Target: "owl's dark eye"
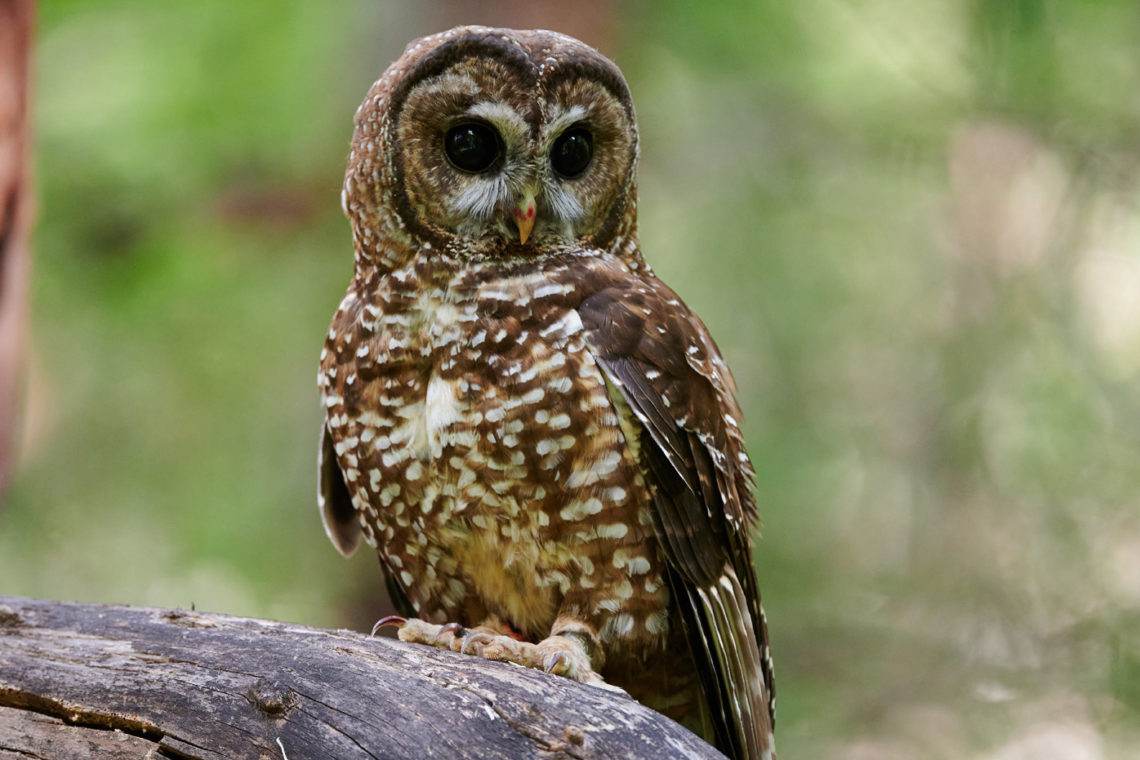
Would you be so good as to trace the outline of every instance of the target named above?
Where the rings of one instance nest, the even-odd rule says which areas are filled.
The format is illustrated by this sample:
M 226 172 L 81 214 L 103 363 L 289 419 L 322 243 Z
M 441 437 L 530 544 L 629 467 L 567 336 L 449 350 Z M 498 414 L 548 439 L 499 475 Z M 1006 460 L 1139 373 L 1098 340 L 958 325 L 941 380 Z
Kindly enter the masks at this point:
M 464 123 L 451 128 L 445 135 L 444 144 L 445 152 L 450 162 L 460 170 L 473 173 L 483 172 L 492 166 L 501 153 L 501 143 L 495 130 L 486 124 L 478 123 Z
M 584 127 L 579 126 L 570 128 L 559 136 L 554 143 L 551 153 L 551 164 L 556 173 L 564 178 L 571 179 L 581 176 L 591 161 L 593 150 L 593 142 L 591 133 Z

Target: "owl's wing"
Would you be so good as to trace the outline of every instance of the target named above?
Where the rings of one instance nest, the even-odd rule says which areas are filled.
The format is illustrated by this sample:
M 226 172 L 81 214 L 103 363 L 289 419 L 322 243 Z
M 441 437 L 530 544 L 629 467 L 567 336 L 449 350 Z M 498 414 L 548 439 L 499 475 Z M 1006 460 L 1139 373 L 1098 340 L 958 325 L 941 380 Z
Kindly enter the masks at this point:
M 719 746 L 734 757 L 770 757 L 774 716 L 773 681 L 766 626 L 752 563 L 749 529 L 757 515 L 751 488 L 754 472 L 744 451 L 733 380 L 706 328 L 666 285 L 652 277 L 642 278 L 631 275 L 613 280 L 584 300 L 578 309 L 592 353 L 612 386 L 611 394 L 638 451 L 641 467 L 652 490 L 656 531 L 667 558 L 673 595 L 680 607 L 707 698 Z
M 335 445 L 327 423 L 322 428 L 318 457 L 318 504 L 326 533 L 338 551 L 347 558 L 353 553 L 361 540 L 362 532 L 356 508 L 353 504 L 336 456 Z M 390 600 L 398 613 L 406 617 L 415 615 L 414 608 L 381 556 L 380 562 Z
M 318 504 L 326 534 L 339 552 L 347 558 L 354 552 L 361 538 L 361 529 L 356 509 L 351 500 L 344 478 L 337 461 L 334 442 L 327 423 L 321 427 L 321 437 L 318 455 Z

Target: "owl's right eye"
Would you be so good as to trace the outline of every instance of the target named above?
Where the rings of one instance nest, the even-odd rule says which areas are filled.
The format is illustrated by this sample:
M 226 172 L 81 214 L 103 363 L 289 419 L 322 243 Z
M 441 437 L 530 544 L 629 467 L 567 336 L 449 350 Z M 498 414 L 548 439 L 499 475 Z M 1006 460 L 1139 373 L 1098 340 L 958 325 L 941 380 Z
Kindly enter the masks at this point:
M 452 127 L 445 135 L 444 146 L 448 160 L 458 169 L 472 173 L 478 173 L 487 170 L 495 163 L 501 152 L 501 143 L 495 130 L 486 124 L 471 122 Z

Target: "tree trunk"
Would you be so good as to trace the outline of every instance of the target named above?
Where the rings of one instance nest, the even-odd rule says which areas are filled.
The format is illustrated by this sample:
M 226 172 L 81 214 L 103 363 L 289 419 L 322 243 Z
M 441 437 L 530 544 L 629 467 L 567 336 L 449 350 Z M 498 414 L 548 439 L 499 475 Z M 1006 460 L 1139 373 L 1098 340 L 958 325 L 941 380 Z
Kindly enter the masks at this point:
M 0 0 L 0 503 L 13 465 L 13 444 L 16 433 L 17 408 L 27 319 L 27 280 L 29 265 L 28 232 L 30 216 L 30 198 L 27 188 L 29 57 L 32 30 L 33 0 Z
M 722 758 L 713 748 L 665 717 L 621 695 L 512 665 L 357 633 L 187 611 L 62 603 L 0 596 L 0 760 L 111 758 L 262 758 L 280 760 L 315 758 Z

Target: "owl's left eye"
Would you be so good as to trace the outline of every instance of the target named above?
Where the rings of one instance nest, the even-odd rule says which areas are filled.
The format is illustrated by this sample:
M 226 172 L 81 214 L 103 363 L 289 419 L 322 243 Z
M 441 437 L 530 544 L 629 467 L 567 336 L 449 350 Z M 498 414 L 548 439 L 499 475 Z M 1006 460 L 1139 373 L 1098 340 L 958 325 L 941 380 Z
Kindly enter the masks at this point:
M 570 179 L 578 178 L 584 173 L 590 162 L 593 150 L 593 141 L 591 133 L 584 127 L 578 126 L 569 129 L 560 135 L 554 142 L 551 152 L 551 164 L 556 173 L 565 178 Z
M 496 132 L 493 128 L 485 124 L 475 122 L 461 124 L 451 128 L 445 135 L 444 143 L 445 153 L 452 164 L 459 169 L 467 172 L 478 173 L 487 170 L 494 164 L 500 153 L 500 141 Z

